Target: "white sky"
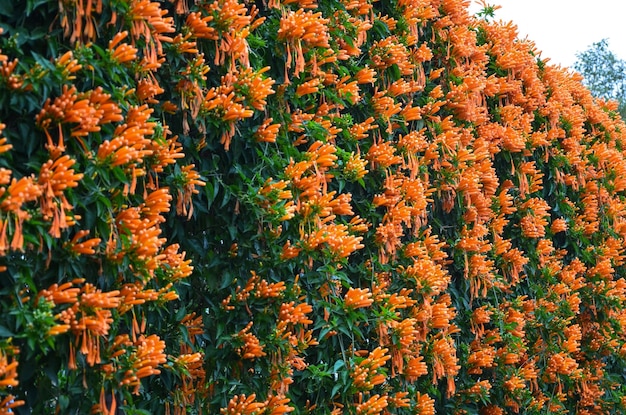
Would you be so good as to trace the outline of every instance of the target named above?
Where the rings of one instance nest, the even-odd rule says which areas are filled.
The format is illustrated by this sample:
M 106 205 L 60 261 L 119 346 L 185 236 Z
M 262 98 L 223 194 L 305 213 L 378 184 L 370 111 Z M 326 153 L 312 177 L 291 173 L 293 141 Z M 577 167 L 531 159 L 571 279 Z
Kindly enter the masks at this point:
M 594 43 L 605 38 L 609 38 L 609 48 L 621 59 L 626 60 L 626 0 L 488 0 L 486 3 L 503 6 L 495 12 L 496 20 L 512 21 L 517 25 L 520 39 L 527 37 L 535 43 L 543 58 L 550 58 L 550 63 L 565 66 L 571 66 L 576 59 L 576 53 L 585 50 Z M 473 14 L 482 8 L 473 0 L 470 10 Z

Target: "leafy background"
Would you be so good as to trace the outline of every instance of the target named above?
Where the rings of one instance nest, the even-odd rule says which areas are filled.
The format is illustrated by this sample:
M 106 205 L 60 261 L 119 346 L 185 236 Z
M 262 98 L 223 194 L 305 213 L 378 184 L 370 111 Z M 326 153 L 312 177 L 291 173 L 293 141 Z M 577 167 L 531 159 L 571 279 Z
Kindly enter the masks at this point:
M 626 166 L 622 139 L 624 128 L 616 103 L 594 99 L 576 74 L 541 61 L 531 41 L 518 39 L 515 26 L 492 21 L 493 6 L 472 17 L 464 0 L 296 1 L 20 0 L 0 3 L 0 168 L 0 413 L 253 414 L 388 414 L 619 413 L 624 410 L 624 262 Z

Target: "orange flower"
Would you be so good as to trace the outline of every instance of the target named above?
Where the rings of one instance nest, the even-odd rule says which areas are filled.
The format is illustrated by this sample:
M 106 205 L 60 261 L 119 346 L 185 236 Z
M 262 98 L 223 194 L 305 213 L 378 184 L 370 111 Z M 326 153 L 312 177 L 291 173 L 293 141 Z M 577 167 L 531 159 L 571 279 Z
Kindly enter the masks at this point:
M 64 30 L 64 35 L 69 37 L 71 32 L 70 42 L 82 41 L 87 42 L 94 40 L 96 36 L 96 31 L 95 18 L 93 12 L 102 13 L 102 0 L 88 1 L 86 5 L 83 1 L 71 3 L 59 3 L 60 7 L 60 20 L 61 26 Z M 68 11 L 73 14 L 73 19 L 68 18 L 68 13 L 64 8 L 69 6 L 75 9 Z
M 236 338 L 245 344 L 241 347 L 237 348 L 237 353 L 244 359 L 254 359 L 258 357 L 262 357 L 267 354 L 263 351 L 263 347 L 260 343 L 257 337 L 253 334 L 249 332 L 254 322 L 250 322 L 249 324 L 236 335 Z
M 499 406 L 495 405 L 488 405 L 480 410 L 480 415 L 503 415 L 506 413 Z
M 360 157 L 360 152 L 355 155 L 352 151 L 348 160 L 345 164 L 344 169 L 344 173 L 348 179 L 353 181 L 357 181 L 363 178 L 368 172 L 366 168 L 367 161 Z
M 128 36 L 128 31 L 123 31 L 116 34 L 109 42 L 108 49 L 111 56 L 112 60 L 119 63 L 132 62 L 137 59 L 137 49 L 133 46 L 129 45 L 125 43 L 119 43 L 123 40 Z
M 367 131 L 378 129 L 378 125 L 374 124 L 374 117 L 369 117 L 363 122 L 354 124 L 349 130 L 351 135 L 357 140 L 360 140 L 368 137 Z
M 420 335 L 417 325 L 418 323 L 416 319 L 412 318 L 408 318 L 398 322 L 392 320 L 389 324 L 393 331 L 393 339 L 397 338 L 399 343 L 398 348 L 400 354 L 407 352 L 410 352 L 411 348 L 417 341 Z M 392 359 L 392 364 L 398 367 L 399 371 L 402 373 L 403 360 L 397 361 L 395 354 Z
M 71 80 L 75 79 L 75 76 L 71 75 L 81 69 L 82 66 L 79 64 L 77 60 L 73 58 L 73 51 L 68 51 L 65 53 L 56 60 L 57 67 L 61 68 L 66 80 Z
M 372 69 L 367 65 L 361 69 L 357 72 L 355 76 L 358 83 L 359 84 L 371 84 L 375 83 L 376 79 L 376 70 Z
M 391 132 L 392 130 L 391 117 L 401 112 L 402 110 L 402 104 L 394 101 L 393 97 L 386 95 L 386 91 L 377 91 L 371 99 L 373 108 L 376 115 L 381 117 L 388 125 L 387 132 Z
M 21 213 L 23 204 L 36 200 L 42 193 L 42 189 L 35 182 L 34 177 L 22 177 L 21 179 L 17 180 L 13 178 L 8 188 L 0 190 L 1 194 L 5 197 L 0 204 L 0 207 L 3 211 L 8 212 Z
M 120 382 L 120 386 L 134 386 L 133 394 L 139 394 L 140 379 L 150 376 L 159 374 L 160 370 L 156 368 L 167 361 L 167 357 L 164 352 L 165 344 L 157 335 L 151 335 L 147 337 L 142 335 L 134 342 L 130 342 L 127 336 L 117 337 L 115 343 L 132 349 L 126 358 L 131 367 L 124 373 L 124 377 Z
M 471 332 L 476 335 L 476 339 L 480 338 L 484 333 L 484 324 L 489 323 L 491 320 L 492 311 L 488 309 L 488 306 L 481 306 L 473 311 L 472 316 L 470 322 Z
M 16 360 L 16 356 L 19 351 L 17 348 L 5 345 L 6 349 L 0 349 L 0 391 L 3 392 L 12 387 L 17 387 L 19 383 L 17 371 L 18 365 L 18 361 Z M 4 407 L 0 406 L 0 411 Z
M 209 24 L 214 18 L 211 14 L 203 17 L 200 12 L 192 12 L 187 15 L 186 22 L 186 26 L 190 31 L 192 35 L 197 38 L 202 39 L 218 40 L 219 38 L 218 34 L 215 28 L 209 26 Z
M 101 361 L 100 349 L 101 345 L 100 339 L 108 334 L 109 329 L 113 321 L 111 309 L 119 307 L 122 298 L 119 291 L 103 292 L 97 289 L 91 284 L 85 284 L 80 290 L 80 294 L 76 300 L 76 289 L 70 287 L 74 283 L 82 283 L 82 279 L 71 282 L 58 287 L 52 286 L 49 291 L 43 292 L 44 298 L 49 298 L 54 301 L 71 302 L 71 307 L 65 309 L 54 317 L 67 325 L 76 337 L 76 343 L 80 343 L 80 352 L 86 356 L 87 364 L 91 366 Z M 72 343 L 70 355 L 70 368 L 75 369 L 74 347 Z
M 301 250 L 300 248 L 291 245 L 291 241 L 288 240 L 284 245 L 281 253 L 280 257 L 282 260 L 286 260 L 294 258 L 298 256 Z
M 360 90 L 358 86 L 358 82 L 355 80 L 350 82 L 346 82 L 350 79 L 350 76 L 346 75 L 337 82 L 335 84 L 335 89 L 339 97 L 355 105 L 361 98 L 359 94 Z
M 372 295 L 369 289 L 365 288 L 364 289 L 358 288 L 350 288 L 345 295 L 344 300 L 344 305 L 348 308 L 356 309 L 357 308 L 363 308 L 371 306 L 373 302 Z
M 428 368 L 423 356 L 419 355 L 415 355 L 409 357 L 403 370 L 403 374 L 410 383 L 413 383 L 420 377 L 428 374 Z
M 310 80 L 303 83 L 299 85 L 298 86 L 296 90 L 296 96 L 300 97 L 301 96 L 309 94 L 317 93 L 319 90 L 320 79 L 318 78 L 314 78 Z
M 191 164 L 181 167 L 181 180 L 183 187 L 182 191 L 178 189 L 178 196 L 176 208 L 177 214 L 182 215 L 186 215 L 188 220 L 192 218 L 193 212 L 193 203 L 191 199 L 193 194 L 198 194 L 199 190 L 195 186 L 205 186 L 206 184 L 201 178 L 199 174 L 194 170 L 195 164 Z
M 174 282 L 189 277 L 193 271 L 194 267 L 191 265 L 192 261 L 191 259 L 185 259 L 186 253 L 184 252 L 178 252 L 179 248 L 179 244 L 173 244 L 166 247 L 161 254 L 162 258 L 161 261 L 166 271 L 169 275 L 169 279 Z
M 449 295 L 446 294 L 439 299 L 437 303 L 432 305 L 432 316 L 430 322 L 431 327 L 437 329 L 447 329 L 450 324 L 450 320 L 454 318 L 456 313 L 454 312 L 454 308 L 449 308 L 450 302 Z M 445 299 L 443 298 L 448 297 Z
M 7 139 L 3 137 L 1 138 L 0 139 L 0 154 L 4 153 L 8 151 L 13 147 L 11 144 L 7 144 Z M 2 123 L 0 123 L 0 134 L 1 134 L 6 125 Z
M 468 373 L 473 374 L 477 374 L 479 375 L 483 373 L 483 368 L 489 368 L 493 367 L 496 355 L 495 350 L 492 346 L 477 345 L 476 347 L 480 347 L 480 349 L 471 352 L 467 360 L 467 364 L 469 367 Z M 472 345 L 474 346 L 474 342 Z
M 0 209 L 10 214 L 13 220 L 11 221 L 9 217 L 0 220 L 0 253 L 4 253 L 7 249 L 18 250 L 22 250 L 24 245 L 23 225 L 23 221 L 29 218 L 30 214 L 21 208 L 26 203 L 34 201 L 41 195 L 42 191 L 40 187 L 36 184 L 33 177 L 22 177 L 20 180 L 12 179 L 8 188 L 0 187 L 0 196 L 4 196 L 0 205 Z M 10 230 L 14 232 L 9 247 L 7 238 Z M 5 170 L 7 174 L 4 181 L 8 180 L 8 175 L 9 171 Z
M 98 413 L 104 415 L 115 415 L 117 411 L 117 403 L 113 389 L 111 392 L 111 396 L 110 405 L 107 404 L 107 400 L 106 398 L 104 386 L 102 386 L 100 396 L 99 402 L 92 410 L 93 413 L 94 409 Z
M 482 380 L 477 382 L 469 388 L 462 392 L 471 395 L 475 395 L 478 397 L 484 398 L 489 396 L 489 391 L 493 388 L 489 380 Z
M 435 405 L 434 407 L 435 402 L 433 398 L 432 398 L 427 394 L 423 394 L 417 391 L 416 396 L 417 405 L 416 405 L 417 413 L 421 415 L 435 415 Z
M 160 9 L 160 3 L 147 0 L 131 0 L 128 14 L 128 18 L 133 22 L 131 29 L 131 34 L 133 39 L 137 40 L 143 37 L 145 41 L 144 56 L 150 63 L 157 63 L 157 55 L 163 55 L 162 45 L 161 41 L 170 42 L 173 40 L 165 35 L 168 33 L 173 33 L 176 31 L 172 17 L 164 17 L 168 11 Z
M 393 165 L 402 163 L 403 160 L 401 156 L 395 154 L 396 148 L 391 142 L 385 141 L 379 141 L 378 143 L 374 143 L 370 148 L 366 157 L 374 166 L 379 167 L 384 169 Z
M 375 394 L 366 401 L 356 406 L 356 415 L 373 415 L 380 414 L 388 405 L 387 395 L 382 396 Z
M 12 409 L 16 408 L 25 404 L 25 400 L 18 400 L 14 395 L 10 394 L 4 397 L 0 402 L 0 413 L 5 414 L 11 414 L 13 413 Z
M 385 365 L 386 361 L 392 357 L 387 354 L 389 349 L 378 347 L 369 353 L 367 357 L 360 361 L 353 369 L 350 374 L 353 381 L 353 385 L 360 390 L 370 390 L 375 386 L 384 383 L 386 379 L 385 373 L 379 373 L 378 369 Z
M 273 120 L 272 118 L 267 118 L 258 128 L 254 135 L 257 142 L 261 142 L 274 143 L 282 124 L 279 123 L 275 124 L 271 124 Z
M 309 303 L 302 303 L 295 305 L 294 301 L 290 302 L 281 304 L 278 320 L 277 328 L 280 332 L 289 325 L 301 324 L 306 326 L 314 322 L 306 316 L 314 310 Z
M 261 403 L 255 402 L 256 396 L 257 395 L 253 394 L 248 397 L 242 394 L 243 395 L 236 395 L 232 398 L 230 400 L 227 407 L 220 409 L 220 415 L 251 415 L 259 413 L 266 407 L 266 403 Z
M 433 346 L 433 365 L 432 369 L 433 373 L 433 384 L 436 384 L 440 378 L 446 376 L 448 389 L 447 387 L 446 395 L 449 397 L 455 393 L 455 387 L 454 378 L 460 369 L 456 355 L 456 351 L 452 339 L 440 338 L 435 340 Z
M 548 224 L 547 218 L 549 214 L 550 207 L 545 200 L 538 198 L 531 198 L 522 204 L 522 209 L 526 210 L 526 215 L 521 219 L 520 224 L 523 235 L 529 238 L 543 238 L 545 235 L 545 228 Z
M 151 141 L 148 137 L 153 136 L 156 123 L 147 121 L 153 111 L 145 104 L 140 107 L 132 107 L 128 112 L 126 119 L 127 123 L 119 126 L 115 129 L 112 140 L 105 140 L 99 147 L 97 153 L 97 159 L 101 162 L 108 162 L 112 166 L 121 166 L 130 163 L 142 163 L 144 158 L 152 154 L 152 150 L 149 148 Z
M 267 415 L 282 415 L 286 414 L 295 410 L 295 408 L 288 405 L 291 400 L 283 395 L 277 395 L 268 397 L 265 403 Z
M 137 83 L 136 94 L 140 102 L 146 102 L 152 104 L 157 104 L 160 102 L 154 98 L 157 95 L 161 94 L 166 91 L 160 86 L 155 79 L 151 77 L 146 78 L 142 79 Z
M 280 26 L 278 32 L 278 40 L 284 40 L 287 44 L 287 57 L 285 65 L 285 75 L 287 83 L 288 81 L 288 73 L 292 66 L 293 54 L 295 54 L 295 67 L 294 76 L 297 76 L 305 70 L 305 62 L 303 48 L 303 42 L 305 46 L 315 47 L 328 48 L 330 39 L 327 25 L 330 20 L 322 18 L 322 12 L 315 13 L 298 9 L 296 12 L 290 10 L 283 14 L 280 21 Z
M 582 339 L 582 332 L 581 327 L 577 324 L 569 326 L 564 330 L 565 339 L 562 343 L 562 348 L 569 353 L 575 353 L 579 351 L 580 347 L 580 342 Z

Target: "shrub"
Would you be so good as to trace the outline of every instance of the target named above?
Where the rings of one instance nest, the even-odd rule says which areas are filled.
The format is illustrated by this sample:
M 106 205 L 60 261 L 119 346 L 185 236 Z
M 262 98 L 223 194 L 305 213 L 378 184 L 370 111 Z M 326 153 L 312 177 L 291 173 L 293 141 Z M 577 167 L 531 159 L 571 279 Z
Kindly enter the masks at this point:
M 626 165 L 622 140 L 625 127 L 614 102 L 595 101 L 576 75 L 541 60 L 531 41 L 519 40 L 514 26 L 470 16 L 462 0 L 310 0 L 282 1 L 18 0 L 0 5 L 0 267 L 0 413 L 64 413 L 381 414 L 617 413 L 624 410 L 624 264 Z

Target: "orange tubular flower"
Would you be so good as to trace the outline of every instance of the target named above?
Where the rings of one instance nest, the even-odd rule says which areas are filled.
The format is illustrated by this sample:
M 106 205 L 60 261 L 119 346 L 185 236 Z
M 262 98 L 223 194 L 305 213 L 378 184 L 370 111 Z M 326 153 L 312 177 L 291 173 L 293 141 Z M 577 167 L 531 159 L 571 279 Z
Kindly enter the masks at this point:
M 77 232 L 70 242 L 66 243 L 65 246 L 67 248 L 71 251 L 78 255 L 83 254 L 88 255 L 92 255 L 96 253 L 94 247 L 100 244 L 101 240 L 100 238 L 92 238 L 86 241 L 78 243 L 77 241 L 88 235 L 91 232 L 88 230 L 82 230 Z
M 235 336 L 235 337 L 244 343 L 244 345 L 237 349 L 237 353 L 244 359 L 254 359 L 258 357 L 262 357 L 267 354 L 263 351 L 263 347 L 260 343 L 257 337 L 253 334 L 249 332 L 254 322 L 251 322 Z
M 428 368 L 426 363 L 423 357 L 418 355 L 409 358 L 403 370 L 404 375 L 410 383 L 414 382 L 420 377 L 428 374 Z
M 71 167 L 76 163 L 69 156 L 65 155 L 53 161 L 54 160 L 50 160 L 41 167 L 38 183 L 42 190 L 42 194 L 40 197 L 41 210 L 44 215 L 44 218 L 53 220 L 51 225 L 50 234 L 55 237 L 60 237 L 60 231 L 69 225 L 65 219 L 66 210 L 71 210 L 72 206 L 69 204 L 64 195 L 64 189 L 77 187 L 79 182 L 83 178 L 83 173 L 75 173 Z
M 447 385 L 448 387 L 446 392 L 447 396 L 452 396 L 455 392 L 455 385 L 454 378 L 460 369 L 456 355 L 456 351 L 452 339 L 441 338 L 436 340 L 435 341 L 433 347 L 433 383 L 436 384 L 440 378 L 445 376 L 447 379 Z
M 248 397 L 242 394 L 243 395 L 236 395 L 232 398 L 230 400 L 227 407 L 220 409 L 220 415 L 251 415 L 261 413 L 266 406 L 266 403 L 261 403 L 255 402 L 256 396 L 257 395 L 253 394 Z
M 272 118 L 268 118 L 259 126 L 254 136 L 256 141 L 259 142 L 273 143 L 276 142 L 276 138 L 280 129 L 282 125 L 279 123 L 275 124 L 271 124 L 273 120 Z
M 359 94 L 360 90 L 358 86 L 358 82 L 355 80 L 350 82 L 346 82 L 351 78 L 349 76 L 345 76 L 336 83 L 335 88 L 339 97 L 346 100 L 355 105 L 361 98 Z
M 60 312 L 55 318 L 70 327 L 71 332 L 76 336 L 76 343 L 80 345 L 80 352 L 86 356 L 87 364 L 91 366 L 101 361 L 100 350 L 100 338 L 106 336 L 113 321 L 111 309 L 119 307 L 122 298 L 119 291 L 103 292 L 97 289 L 92 284 L 86 284 L 81 288 L 78 300 L 74 300 L 75 290 L 71 288 L 71 284 L 67 283 L 59 287 L 52 286 L 51 291 L 43 292 L 44 298 L 65 302 L 72 302 L 71 307 Z M 70 368 L 75 369 L 74 345 L 72 342 L 70 356 Z M 82 283 L 78 279 L 75 283 Z M 62 297 L 70 295 L 67 299 Z
M 65 283 L 59 286 L 58 284 L 54 284 L 47 289 L 41 290 L 39 294 L 39 297 L 52 302 L 56 305 L 63 304 L 73 304 L 77 303 L 81 289 L 72 285 L 77 284 L 84 283 L 84 279 L 75 279 L 74 281 Z
M 7 144 L 7 139 L 3 137 L 1 138 L 0 139 L 0 154 L 4 153 L 8 151 L 13 147 L 11 144 Z M 3 130 L 6 126 L 6 125 L 2 123 L 0 123 L 0 133 L 1 135 Z
M 77 187 L 79 182 L 83 177 L 83 173 L 74 173 L 74 169 L 70 168 L 77 162 L 71 159 L 67 154 L 55 160 L 48 160 L 40 169 L 38 182 L 47 198 L 63 195 L 63 191 L 69 187 Z
M 420 415 L 435 415 L 435 400 L 427 394 L 422 394 L 419 392 L 417 392 L 416 397 L 417 402 L 416 409 Z
M 385 373 L 378 373 L 378 369 L 385 365 L 386 361 L 392 357 L 387 354 L 389 349 L 378 347 L 368 354 L 368 357 L 359 362 L 350 373 L 354 386 L 360 390 L 366 391 L 371 389 L 375 386 L 384 383 L 386 379 Z
M 123 63 L 135 61 L 137 58 L 137 49 L 133 46 L 129 45 L 125 43 L 119 43 L 123 40 L 128 36 L 128 31 L 123 31 L 116 34 L 109 42 L 108 49 L 111 56 L 112 60 L 119 63 Z
M 277 330 L 281 331 L 290 325 L 302 324 L 302 325 L 306 326 L 314 322 L 306 316 L 314 310 L 309 303 L 301 303 L 297 305 L 292 301 L 290 302 L 281 304 L 277 326 Z
M 327 25 L 330 20 L 322 18 L 322 12 L 315 13 L 299 9 L 295 12 L 290 10 L 282 16 L 278 33 L 278 40 L 284 40 L 287 44 L 287 59 L 285 65 L 285 75 L 287 83 L 288 81 L 288 72 L 292 67 L 293 54 L 295 54 L 295 67 L 294 76 L 298 76 L 305 68 L 305 63 L 303 47 L 303 43 L 307 46 L 312 47 L 329 48 L 329 38 Z
M 194 170 L 195 164 L 191 164 L 181 167 L 181 173 L 183 185 L 183 190 L 178 190 L 178 196 L 176 208 L 177 214 L 182 215 L 186 215 L 189 220 L 193 214 L 193 203 L 191 199 L 193 194 L 198 194 L 199 190 L 195 186 L 205 186 L 205 182 L 201 180 L 200 175 Z
M 368 151 L 367 158 L 374 166 L 379 167 L 384 169 L 393 165 L 402 163 L 403 160 L 401 156 L 395 154 L 396 149 L 394 145 L 387 141 L 380 141 L 380 142 L 373 144 Z
M 304 95 L 317 93 L 319 90 L 319 86 L 321 82 L 319 78 L 314 78 L 301 84 L 297 87 L 296 92 L 296 96 L 300 97 Z
M 373 302 L 372 295 L 369 289 L 365 288 L 364 289 L 358 288 L 350 288 L 345 295 L 344 300 L 344 305 L 348 308 L 356 309 L 357 308 L 363 308 L 371 306 Z
M 344 169 L 344 173 L 349 180 L 356 181 L 362 179 L 368 172 L 367 168 L 366 170 L 367 161 L 362 158 L 359 153 L 355 155 L 352 151 L 348 160 L 345 164 Z
M 277 395 L 269 397 L 265 403 L 266 409 L 268 415 L 282 415 L 286 414 L 295 410 L 295 408 L 288 406 L 290 399 L 282 395 Z
M 259 298 L 274 298 L 281 297 L 283 292 L 286 288 L 284 281 L 282 281 L 275 283 L 269 283 L 264 279 L 259 282 L 256 288 L 256 296 Z
M 68 51 L 56 60 L 56 65 L 61 68 L 62 68 L 63 74 L 67 80 L 71 80 L 75 79 L 75 76 L 71 75 L 81 69 L 81 66 L 76 59 L 73 59 L 73 51 Z
M 356 406 L 356 415 L 373 415 L 380 414 L 388 405 L 387 395 L 382 396 L 375 394 L 366 401 Z
M 213 28 L 207 25 L 213 20 L 213 16 L 209 15 L 203 17 L 200 12 L 192 12 L 187 15 L 186 21 L 186 25 L 189 29 L 193 37 L 203 39 L 218 40 L 219 37 L 217 31 Z
M 17 387 L 19 383 L 17 377 L 18 362 L 14 357 L 18 353 L 18 349 L 10 346 L 5 350 L 0 348 L 0 391 L 4 391 L 11 387 Z M 0 411 L 4 407 L 0 406 Z
M 137 348 L 128 356 L 128 361 L 132 363 L 132 368 L 126 371 L 125 375 L 120 385 L 135 386 L 133 393 L 138 395 L 140 384 L 140 379 L 146 377 L 159 374 L 160 370 L 156 368 L 167 361 L 167 357 L 164 352 L 165 348 L 165 343 L 156 335 L 151 335 L 145 338 L 142 334 L 134 344 Z
M 159 86 L 155 79 L 151 77 L 146 78 L 142 79 L 137 83 L 136 93 L 138 98 L 140 102 L 146 102 L 152 104 L 157 104 L 160 102 L 154 98 L 155 96 L 163 93 L 164 89 Z
M 280 258 L 283 260 L 286 260 L 294 258 L 298 256 L 301 250 L 300 248 L 291 245 L 291 243 L 289 240 L 284 244 Z
M 521 225 L 523 235 L 529 238 L 543 238 L 545 235 L 545 228 L 548 224 L 547 217 L 549 217 L 549 213 L 550 207 L 545 200 L 538 198 L 532 198 L 522 204 L 522 209 L 526 209 L 527 213 L 520 222 L 520 227 Z
M 0 209 L 5 212 L 10 214 L 11 217 L 6 217 L 0 221 L 0 253 L 4 253 L 7 249 L 16 250 L 22 250 L 24 246 L 24 237 L 22 229 L 23 221 L 30 217 L 29 213 L 21 208 L 26 203 L 34 201 L 41 195 L 42 191 L 40 187 L 36 184 L 33 177 L 22 177 L 20 180 L 12 179 L 8 188 L 0 187 L 0 194 L 4 199 L 0 204 Z M 3 178 L 3 182 L 8 182 L 10 171 L 4 170 L 0 172 L 7 174 Z M 13 233 L 10 244 L 8 242 L 8 233 L 11 229 Z
M 12 409 L 16 408 L 25 404 L 25 401 L 21 400 L 17 400 L 14 395 L 9 394 L 0 401 L 0 414 L 4 415 L 5 414 L 11 414 L 13 413 Z
M 150 62 L 157 62 L 157 54 L 162 55 L 163 53 L 161 41 L 170 42 L 173 40 L 164 34 L 175 32 L 174 21 L 172 17 L 164 17 L 168 11 L 160 9 L 160 3 L 147 0 L 131 0 L 129 13 L 128 17 L 133 21 L 131 32 L 132 37 L 136 40 L 142 37 L 145 39 L 146 43 L 144 54 Z
M 161 262 L 166 266 L 165 268 L 169 275 L 169 280 L 175 282 L 188 277 L 193 272 L 192 259 L 185 259 L 186 253 L 184 252 L 178 252 L 179 248 L 179 244 L 171 244 L 161 252 L 162 258 Z
M 491 346 L 481 346 L 482 348 L 478 350 L 472 352 L 468 358 L 467 363 L 469 367 L 468 373 L 473 374 L 479 374 L 479 375 L 483 373 L 483 368 L 490 368 L 494 366 L 494 361 L 496 356 L 495 349 Z
M 264 67 L 258 70 L 247 68 L 234 70 L 222 77 L 221 85 L 225 87 L 232 86 L 237 91 L 244 91 L 237 93 L 241 95 L 236 99 L 245 101 L 247 105 L 257 110 L 261 111 L 265 110 L 267 97 L 275 92 L 272 87 L 275 82 L 272 78 L 262 75 L 270 69 L 270 67 Z
M 374 110 L 377 116 L 381 117 L 388 125 L 387 132 L 392 132 L 391 117 L 401 112 L 402 111 L 402 107 L 401 103 L 397 102 L 390 96 L 386 96 L 384 91 L 377 91 L 371 99 Z
M 358 83 L 359 84 L 372 84 L 376 82 L 376 71 L 368 66 L 366 65 L 365 67 L 359 70 L 355 76 Z
M 3 189 L 4 200 L 0 204 L 0 209 L 6 212 L 20 213 L 22 205 L 29 202 L 34 201 L 42 194 L 42 189 L 35 181 L 33 177 L 24 177 L 18 180 L 13 178 L 10 185 L 5 189 Z

